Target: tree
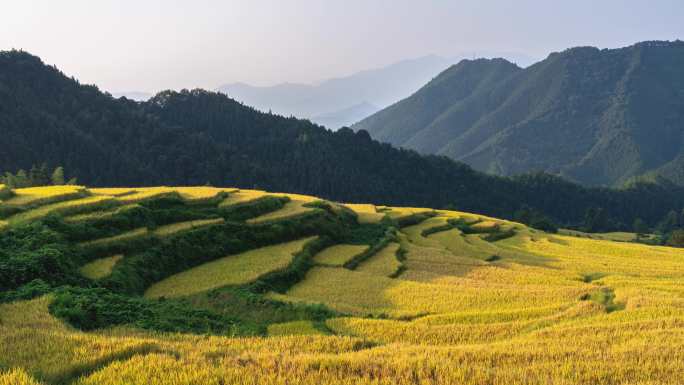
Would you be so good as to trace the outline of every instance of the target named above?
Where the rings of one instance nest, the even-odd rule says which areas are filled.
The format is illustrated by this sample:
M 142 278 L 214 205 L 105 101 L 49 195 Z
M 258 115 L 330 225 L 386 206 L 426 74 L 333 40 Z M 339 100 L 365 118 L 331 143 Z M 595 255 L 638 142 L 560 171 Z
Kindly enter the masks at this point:
M 609 221 L 605 211 L 603 208 L 590 208 L 585 212 L 585 217 L 584 232 L 600 232 L 606 230 L 610 228 Z
M 30 186 L 30 181 L 28 176 L 25 170 L 21 169 L 17 172 L 17 173 L 15 177 L 15 188 L 19 188 L 28 187 Z
M 649 230 L 647 226 L 644 221 L 640 218 L 636 218 L 633 225 L 633 230 L 636 234 L 637 238 L 643 237 L 647 234 Z
M 51 177 L 51 181 L 53 185 L 64 185 L 65 183 L 64 169 L 60 166 L 58 166 L 53 172 Z
M 674 230 L 680 227 L 679 224 L 679 217 L 676 211 L 670 210 L 665 216 L 658 225 L 658 230 L 664 234 L 669 233 Z
M 9 172 L 8 171 L 2 179 L 3 184 L 4 184 L 10 188 L 17 188 L 17 180 L 15 176 L 11 173 Z
M 45 186 L 50 184 L 50 178 L 48 172 L 47 164 L 44 163 L 39 167 L 35 165 L 31 168 L 28 175 L 29 181 L 29 186 Z
M 675 230 L 669 235 L 667 243 L 668 245 L 678 247 L 684 247 L 684 230 L 678 229 L 679 230 Z
M 556 233 L 558 230 L 558 226 L 549 218 L 539 211 L 524 204 L 520 209 L 515 212 L 514 216 L 514 220 L 527 225 L 533 228 L 551 233 Z

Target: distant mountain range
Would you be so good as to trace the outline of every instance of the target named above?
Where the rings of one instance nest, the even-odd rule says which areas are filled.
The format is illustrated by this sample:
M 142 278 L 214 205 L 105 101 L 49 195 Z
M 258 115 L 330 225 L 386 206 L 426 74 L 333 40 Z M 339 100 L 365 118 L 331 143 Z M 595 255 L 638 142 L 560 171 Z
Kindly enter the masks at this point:
M 402 61 L 382 68 L 363 71 L 348 76 L 326 80 L 314 85 L 286 83 L 267 87 L 257 87 L 241 83 L 223 85 L 217 89 L 236 100 L 265 112 L 271 111 L 281 115 L 308 119 L 332 129 L 348 126 L 410 95 L 445 69 L 464 57 L 447 58 L 431 55 L 415 59 Z M 511 53 L 506 55 L 524 65 L 533 61 L 524 55 Z
M 242 83 L 237 83 L 220 86 L 218 90 L 243 103 L 265 112 L 271 111 L 281 115 L 308 119 L 332 129 L 350 125 L 412 93 L 454 62 L 440 56 L 426 56 L 418 59 L 402 61 L 383 68 L 364 71 L 348 76 L 326 80 L 314 85 L 286 83 L 265 87 L 257 87 Z
M 376 139 L 423 153 L 444 155 L 467 163 L 480 170 L 501 175 L 511 175 L 535 171 L 549 172 L 589 185 L 619 186 L 639 178 L 665 178 L 684 185 L 684 41 L 641 43 L 621 49 L 574 48 L 550 55 L 544 60 L 524 69 L 503 59 L 463 61 L 449 68 L 411 96 L 373 115 L 353 126 L 355 130 L 366 130 Z
M 83 85 L 24 51 L 0 52 L 0 169 L 13 172 L 46 162 L 49 168 L 61 165 L 82 183 L 96 186 L 203 185 L 230 186 L 312 194 L 341 202 L 362 202 L 420 207 L 444 207 L 448 205 L 459 209 L 510 218 L 524 205 L 538 210 L 563 224 L 582 224 L 589 209 L 604 208 L 612 228 L 628 228 L 637 216 L 652 226 L 670 210 L 684 208 L 684 188 L 664 184 L 654 185 L 638 184 L 628 190 L 590 189 L 547 175 L 534 175 L 516 178 L 495 177 L 478 172 L 466 165 L 443 157 L 424 156 L 372 140 L 367 133 L 343 129 L 332 132 L 308 121 L 260 112 L 218 93 L 201 90 L 161 92 L 145 102 L 117 99 L 93 86 Z

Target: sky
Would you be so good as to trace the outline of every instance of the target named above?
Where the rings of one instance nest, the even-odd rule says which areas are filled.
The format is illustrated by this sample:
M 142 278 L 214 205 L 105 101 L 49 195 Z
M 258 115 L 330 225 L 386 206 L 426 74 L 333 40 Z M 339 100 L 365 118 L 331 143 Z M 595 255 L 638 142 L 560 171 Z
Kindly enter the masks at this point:
M 0 0 L 0 50 L 21 49 L 41 57 L 48 64 L 55 65 L 68 75 L 111 92 L 132 91 L 154 92 L 164 89 L 201 88 L 214 89 L 224 83 L 241 82 L 257 85 L 269 85 L 284 82 L 315 82 L 430 54 L 449 57 L 465 53 L 510 52 L 542 59 L 552 52 L 575 46 L 622 47 L 639 41 L 684 39 L 684 0 L 509 0 L 413 0 L 114 0 Z

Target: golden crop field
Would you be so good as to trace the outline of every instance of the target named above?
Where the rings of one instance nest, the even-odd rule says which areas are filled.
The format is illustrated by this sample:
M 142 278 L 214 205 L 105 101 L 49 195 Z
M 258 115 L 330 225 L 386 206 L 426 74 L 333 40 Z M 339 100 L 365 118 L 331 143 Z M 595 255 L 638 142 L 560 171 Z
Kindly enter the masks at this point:
M 37 187 L 17 189 L 13 190 L 14 196 L 2 203 L 3 205 L 22 206 L 29 206 L 57 202 L 83 196 L 85 189 L 81 186 L 48 186 L 46 187 Z
M 41 206 L 10 217 L 8 221 L 12 225 L 26 222 L 38 219 L 54 213 L 59 213 L 64 215 L 75 214 L 81 212 L 93 210 L 99 208 L 110 207 L 116 202 L 112 197 L 104 196 L 91 196 L 86 198 L 74 199 L 65 201 Z
M 385 213 L 378 212 L 375 205 L 367 204 L 350 204 L 348 203 L 344 205 L 357 214 L 359 223 L 377 223 L 381 221 L 386 215 Z
M 155 187 L 153 188 L 137 188 L 131 193 L 126 193 L 116 196 L 117 200 L 124 204 L 129 204 L 141 202 L 147 200 L 164 195 L 172 193 L 176 191 L 174 188 L 168 187 Z
M 312 237 L 277 245 L 269 246 L 230 256 L 201 265 L 181 273 L 177 274 L 155 284 L 146 291 L 145 296 L 153 298 L 186 296 L 192 294 L 206 291 L 223 286 L 243 284 L 253 281 L 267 273 L 287 267 L 296 252 L 300 251 L 304 246 L 316 237 Z
M 98 279 L 103 278 L 111 274 L 112 270 L 116 263 L 125 257 L 121 254 L 117 254 L 109 257 L 101 258 L 84 265 L 80 269 L 80 273 L 86 277 L 94 280 Z
M 229 206 L 248 203 L 258 199 L 272 194 L 259 190 L 245 190 L 241 189 L 230 194 L 220 205 L 224 207 Z
M 418 224 L 396 229 L 396 236 L 351 270 L 341 265 L 370 248 L 340 241 L 307 258 L 305 271 L 286 285 L 263 286 L 263 292 L 249 294 L 242 308 L 228 307 L 227 314 L 274 305 L 276 315 L 258 336 L 196 334 L 139 329 L 129 324 L 82 331 L 50 313 L 56 293 L 0 304 L 0 385 L 39 384 L 199 384 L 400 384 L 470 384 L 474 385 L 553 384 L 663 385 L 684 383 L 684 249 L 628 242 L 630 234 L 613 234 L 619 241 L 576 233 L 549 234 L 512 222 L 475 214 L 440 210 Z M 169 301 L 188 301 L 203 295 L 215 302 L 232 298 L 233 293 L 212 297 L 212 289 L 241 286 L 292 266 L 305 246 L 328 238 L 293 233 L 289 239 L 214 260 L 160 280 L 145 288 L 145 297 L 157 305 Z M 187 200 L 208 198 L 225 191 L 230 195 L 221 205 L 239 204 L 268 195 L 287 195 L 247 190 L 200 188 L 194 192 L 184 190 L 175 191 Z M 292 217 L 292 207 L 316 200 L 290 194 L 293 205 L 253 217 L 266 226 L 241 225 L 253 232 L 268 226 L 287 235 L 280 220 Z M 170 187 L 161 189 L 81 190 L 74 196 L 59 196 L 66 202 L 87 199 L 83 193 L 98 197 L 125 197 L 174 192 Z M 432 210 L 420 208 L 401 208 L 366 205 L 345 205 L 357 213 L 378 214 L 396 219 Z M 84 249 L 153 235 L 147 227 L 81 243 Z M 116 255 L 80 267 L 83 275 L 93 278 L 106 277 L 122 256 Z M 21 192 L 12 199 L 21 198 L 32 211 L 58 203 L 37 198 L 38 192 Z M 179 231 L 188 228 L 204 229 L 183 221 L 155 231 L 180 237 L 198 234 Z M 331 311 L 312 318 L 301 317 L 301 305 Z M 489 231 L 514 229 L 513 236 L 487 241 Z M 117 210 L 99 209 L 88 215 L 106 219 Z M 448 227 L 454 218 L 470 224 L 470 228 Z M 227 226 L 220 217 L 211 229 Z M 169 242 L 167 237 L 154 237 L 160 242 Z M 264 229 L 255 239 L 268 235 Z
M 214 218 L 216 219 L 196 220 L 192 221 L 180 222 L 158 227 L 152 232 L 155 236 L 162 237 L 172 235 L 182 231 L 186 231 L 196 229 L 201 227 L 219 224 L 224 222 L 224 218 Z
M 367 245 L 356 245 L 340 244 L 331 246 L 317 253 L 313 258 L 314 262 L 321 265 L 332 266 L 341 266 L 354 257 L 365 252 L 370 247 Z
M 305 204 L 310 203 L 303 200 L 291 200 L 284 205 L 282 209 L 253 218 L 249 219 L 246 223 L 255 224 L 259 224 L 267 222 L 271 222 L 296 216 L 304 214 L 315 210 L 315 208 L 306 207 Z
M 397 258 L 397 252 L 400 246 L 398 243 L 392 242 L 385 247 L 369 259 L 361 263 L 355 270 L 360 272 L 387 277 L 395 273 L 401 265 L 400 261 Z
M 291 322 L 279 323 L 270 325 L 268 328 L 268 335 L 273 336 L 316 335 L 324 334 L 320 330 L 316 329 L 311 321 L 293 321 Z
M 84 248 L 90 248 L 106 246 L 114 244 L 121 243 L 150 236 L 150 231 L 146 227 L 133 230 L 117 235 L 109 237 L 96 239 L 94 240 L 82 242 L 78 245 Z

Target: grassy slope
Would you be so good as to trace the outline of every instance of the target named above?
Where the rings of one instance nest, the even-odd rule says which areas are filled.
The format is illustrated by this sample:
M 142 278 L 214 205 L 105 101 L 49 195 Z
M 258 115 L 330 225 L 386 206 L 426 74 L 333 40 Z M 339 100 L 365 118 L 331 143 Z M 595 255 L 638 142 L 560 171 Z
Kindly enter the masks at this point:
M 263 332 L 273 337 L 232 338 L 224 336 L 205 337 L 188 334 L 167 335 L 132 328 L 126 325 L 85 333 L 66 326 L 47 311 L 52 295 L 0 305 L 0 383 L 25 384 L 40 380 L 46 383 L 123 384 L 238 383 L 248 377 L 260 384 L 275 384 L 287 381 L 308 384 L 330 383 L 432 384 L 585 383 L 679 383 L 683 381 L 684 311 L 682 280 L 684 273 L 684 250 L 539 232 L 511 222 L 466 213 L 439 211 L 435 216 L 401 228 L 392 242 L 351 270 L 340 267 L 312 267 L 301 280 L 282 293 L 270 292 L 267 296 L 224 285 L 248 283 L 267 272 L 285 267 L 310 238 L 256 249 L 210 262 L 162 280 L 147 291 L 150 296 L 192 294 L 187 303 L 200 309 L 219 310 L 268 327 Z M 197 228 L 154 241 L 178 248 L 204 234 L 219 231 L 226 223 Z M 372 207 L 390 218 L 401 219 L 426 209 Z M 514 236 L 489 243 L 482 238 L 495 227 L 516 229 Z M 333 317 L 293 303 L 322 303 L 347 315 Z M 277 222 L 262 226 L 296 226 L 286 208 L 269 216 Z M 111 259 L 92 262 L 98 274 L 111 269 Z M 474 224 L 465 229 L 444 227 L 453 218 Z M 178 220 L 169 226 L 186 228 L 190 220 Z M 349 205 L 351 209 L 369 214 L 369 207 Z M 401 265 L 406 269 L 396 278 L 387 278 Z M 127 192 L 109 190 L 97 194 L 113 196 Z M 198 200 L 211 196 L 212 192 L 197 192 Z M 192 191 L 185 191 L 180 196 L 188 201 Z M 248 202 L 239 197 L 232 205 Z M 220 288 L 211 295 L 205 291 Z

